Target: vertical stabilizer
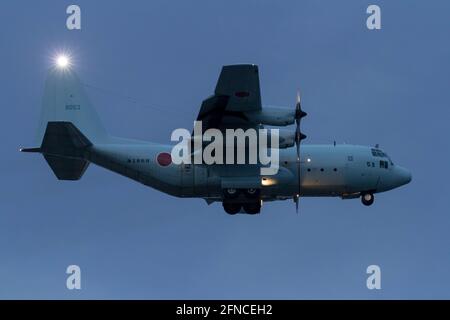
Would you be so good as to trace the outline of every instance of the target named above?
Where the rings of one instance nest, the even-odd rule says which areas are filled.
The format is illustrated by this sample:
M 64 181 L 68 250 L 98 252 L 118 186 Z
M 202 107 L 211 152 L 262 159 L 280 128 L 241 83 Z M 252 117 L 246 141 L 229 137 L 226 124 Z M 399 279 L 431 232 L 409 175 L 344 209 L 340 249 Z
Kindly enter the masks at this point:
M 108 141 L 108 136 L 95 110 L 92 106 L 86 93 L 82 83 L 72 68 L 62 68 L 54 67 L 49 70 L 45 85 L 44 97 L 43 97 L 41 117 L 37 137 L 37 144 L 41 145 L 47 126 L 48 122 L 55 122 L 59 121 L 70 122 L 80 131 L 93 143 L 104 143 Z

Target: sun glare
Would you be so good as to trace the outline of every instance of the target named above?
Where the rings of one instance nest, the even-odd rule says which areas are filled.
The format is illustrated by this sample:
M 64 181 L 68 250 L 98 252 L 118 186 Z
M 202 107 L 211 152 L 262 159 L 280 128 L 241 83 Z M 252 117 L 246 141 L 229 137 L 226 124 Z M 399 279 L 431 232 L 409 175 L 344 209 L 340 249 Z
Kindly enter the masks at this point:
M 70 65 L 70 61 L 68 57 L 65 55 L 58 55 L 56 59 L 56 64 L 58 67 L 63 69 L 68 67 Z

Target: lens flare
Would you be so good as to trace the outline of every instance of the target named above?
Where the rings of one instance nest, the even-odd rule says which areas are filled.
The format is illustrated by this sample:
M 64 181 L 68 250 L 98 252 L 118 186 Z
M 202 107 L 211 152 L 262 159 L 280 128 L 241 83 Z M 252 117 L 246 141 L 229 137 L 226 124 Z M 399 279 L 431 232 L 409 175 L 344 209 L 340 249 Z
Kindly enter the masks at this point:
M 69 56 L 63 55 L 58 55 L 56 59 L 56 64 L 58 67 L 63 69 L 68 67 L 70 65 L 70 61 L 68 57 Z

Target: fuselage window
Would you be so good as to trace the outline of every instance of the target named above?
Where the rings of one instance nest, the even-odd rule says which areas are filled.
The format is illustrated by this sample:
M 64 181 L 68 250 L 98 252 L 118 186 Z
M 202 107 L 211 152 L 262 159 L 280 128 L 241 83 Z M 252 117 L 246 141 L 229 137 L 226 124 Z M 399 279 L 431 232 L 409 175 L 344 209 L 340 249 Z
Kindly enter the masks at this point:
M 388 169 L 388 162 L 386 161 L 380 160 L 380 168 L 383 168 Z
M 348 161 L 353 161 L 353 156 L 348 156 Z

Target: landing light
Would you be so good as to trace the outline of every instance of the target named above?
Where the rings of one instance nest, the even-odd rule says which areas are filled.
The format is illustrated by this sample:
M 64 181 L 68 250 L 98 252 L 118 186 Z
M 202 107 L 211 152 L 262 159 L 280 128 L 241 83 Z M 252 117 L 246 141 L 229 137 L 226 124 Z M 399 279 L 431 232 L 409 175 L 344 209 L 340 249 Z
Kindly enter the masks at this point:
M 270 186 L 276 184 L 276 180 L 270 178 L 264 177 L 261 180 L 262 187 L 263 186 Z

